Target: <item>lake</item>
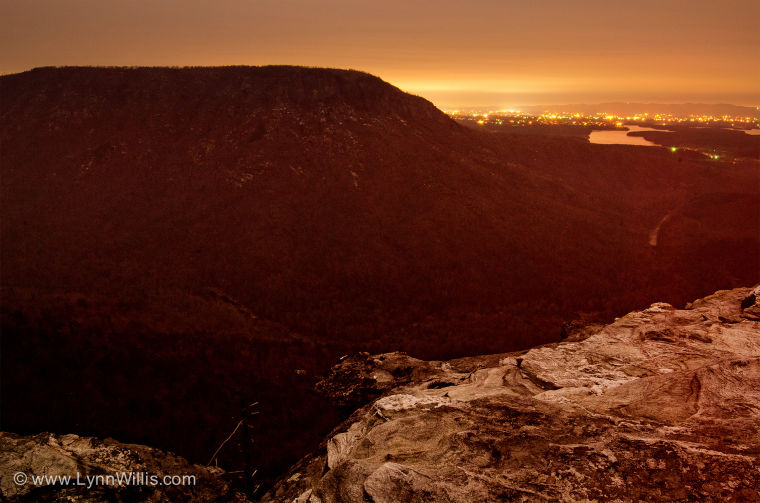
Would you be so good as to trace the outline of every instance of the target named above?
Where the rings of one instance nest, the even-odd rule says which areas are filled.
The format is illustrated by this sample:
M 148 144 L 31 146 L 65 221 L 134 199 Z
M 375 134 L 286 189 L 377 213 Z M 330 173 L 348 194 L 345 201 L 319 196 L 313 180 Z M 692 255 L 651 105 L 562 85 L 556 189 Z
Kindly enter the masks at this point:
M 631 132 L 652 131 L 658 131 L 665 132 L 665 130 L 655 129 L 631 125 L 627 125 L 628 130 L 602 130 L 592 131 L 589 136 L 589 142 L 597 144 L 617 144 L 630 145 L 653 146 L 658 146 L 658 145 L 641 137 L 627 135 Z

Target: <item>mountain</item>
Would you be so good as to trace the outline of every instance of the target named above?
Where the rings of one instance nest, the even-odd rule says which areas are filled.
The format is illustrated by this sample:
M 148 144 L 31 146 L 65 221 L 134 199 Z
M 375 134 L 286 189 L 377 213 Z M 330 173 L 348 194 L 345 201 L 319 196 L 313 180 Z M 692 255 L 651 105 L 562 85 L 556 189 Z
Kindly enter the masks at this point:
M 110 436 L 176 451 L 194 462 L 205 461 L 236 425 L 242 403 L 260 402 L 254 435 L 260 476 L 272 477 L 317 444 L 342 411 L 315 414 L 321 403 L 311 391 L 315 378 L 338 356 L 355 351 L 406 351 L 417 357 L 438 359 L 515 350 L 558 339 L 563 323 L 578 319 L 604 321 L 658 299 L 677 305 L 712 291 L 757 282 L 760 257 L 760 184 L 755 164 L 706 161 L 699 155 L 656 148 L 592 145 L 577 139 L 481 133 L 458 125 L 424 99 L 406 94 L 375 77 L 355 71 L 286 67 L 227 67 L 219 68 L 43 68 L 0 78 L 0 181 L 3 355 L 2 421 L 5 428 L 22 433 L 45 431 Z M 240 460 L 231 447 L 220 461 L 236 468 Z
M 293 467 L 261 501 L 313 503 L 328 501 L 371 503 L 398 501 L 452 502 L 537 501 L 757 501 L 760 497 L 760 412 L 756 404 L 760 398 L 760 287 L 717 292 L 680 310 L 662 302 L 624 316 L 609 325 L 574 336 L 574 340 L 541 346 L 523 352 L 458 359 L 447 362 L 418 360 L 403 354 L 353 355 L 339 363 L 320 385 L 327 393 L 344 401 L 353 394 L 365 403 L 327 437 L 320 448 Z

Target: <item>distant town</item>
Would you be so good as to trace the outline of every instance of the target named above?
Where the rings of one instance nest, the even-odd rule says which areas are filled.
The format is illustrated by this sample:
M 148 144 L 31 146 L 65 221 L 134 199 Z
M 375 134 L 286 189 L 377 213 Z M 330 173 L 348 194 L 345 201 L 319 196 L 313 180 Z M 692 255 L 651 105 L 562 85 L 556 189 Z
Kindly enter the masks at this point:
M 605 129 L 621 127 L 627 124 L 637 124 L 643 126 L 702 126 L 741 129 L 745 130 L 760 129 L 760 118 L 751 116 L 713 115 L 691 115 L 683 116 L 667 113 L 645 113 L 637 115 L 621 115 L 602 111 L 595 113 L 568 112 L 564 113 L 549 112 L 539 113 L 511 109 L 493 110 L 470 110 L 444 110 L 448 115 L 457 120 L 470 121 L 479 125 L 516 126 L 550 125 L 577 126 Z
M 586 111 L 562 112 L 554 110 L 538 111 L 539 107 L 526 107 L 534 110 L 503 109 L 499 110 L 472 109 L 443 111 L 463 125 L 492 132 L 519 135 L 535 135 L 573 137 L 599 144 L 637 145 L 662 147 L 680 155 L 696 156 L 723 162 L 760 162 L 760 114 L 755 114 L 755 108 L 729 105 L 691 105 L 691 109 L 698 108 L 720 110 L 733 109 L 744 113 L 739 115 L 725 113 L 686 113 L 681 105 L 662 105 L 657 112 L 621 113 L 619 104 L 616 111 L 590 112 Z M 577 105 L 589 109 L 594 105 Z M 669 107 L 672 111 L 661 111 Z M 612 103 L 608 109 L 615 107 Z

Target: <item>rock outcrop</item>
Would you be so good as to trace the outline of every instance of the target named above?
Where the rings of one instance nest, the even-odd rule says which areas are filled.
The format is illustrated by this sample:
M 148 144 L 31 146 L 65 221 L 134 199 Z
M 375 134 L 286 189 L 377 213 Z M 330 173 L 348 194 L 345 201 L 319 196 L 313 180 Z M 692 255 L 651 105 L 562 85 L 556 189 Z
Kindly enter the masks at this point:
M 201 502 L 224 501 L 241 502 L 248 501 L 225 480 L 225 472 L 219 468 L 194 465 L 182 458 L 147 446 L 120 443 L 111 439 L 102 440 L 74 435 L 54 435 L 46 432 L 31 437 L 2 432 L 0 436 L 0 500 L 12 502 L 67 501 L 97 502 L 104 501 L 135 501 L 168 502 L 172 501 Z
M 264 501 L 311 503 L 356 502 L 369 503 L 416 502 L 565 501 L 760 501 L 760 325 L 758 321 L 760 287 L 719 292 L 679 309 L 663 302 L 625 316 L 585 339 L 542 346 L 524 352 L 445 362 L 423 362 L 398 353 L 372 357 L 365 354 L 344 358 L 319 387 L 344 403 L 376 397 L 358 410 L 326 439 L 319 451 L 303 459 L 264 497 Z

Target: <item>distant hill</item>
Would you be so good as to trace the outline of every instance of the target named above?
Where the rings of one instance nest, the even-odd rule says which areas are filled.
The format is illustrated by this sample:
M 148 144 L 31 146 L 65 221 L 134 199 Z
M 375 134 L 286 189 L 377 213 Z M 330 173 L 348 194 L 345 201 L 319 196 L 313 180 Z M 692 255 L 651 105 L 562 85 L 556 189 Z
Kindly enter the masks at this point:
M 0 210 L 3 305 L 3 426 L 10 431 L 54 431 L 104 435 L 163 447 L 203 463 L 234 426 L 241 402 L 259 400 L 262 413 L 256 420 L 257 462 L 267 477 L 295 461 L 333 422 L 314 423 L 313 379 L 339 356 L 352 351 L 405 350 L 418 357 L 443 359 L 470 354 L 510 351 L 557 339 L 563 322 L 579 317 L 607 319 L 658 300 L 678 304 L 717 290 L 758 281 L 760 193 L 756 166 L 712 162 L 655 148 L 591 145 L 579 139 L 485 134 L 458 125 L 424 99 L 404 93 L 376 77 L 355 71 L 284 67 L 227 67 L 219 68 L 43 68 L 0 78 Z

